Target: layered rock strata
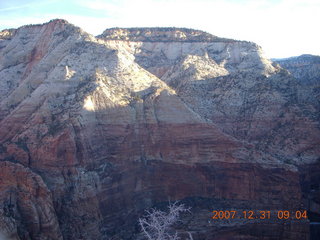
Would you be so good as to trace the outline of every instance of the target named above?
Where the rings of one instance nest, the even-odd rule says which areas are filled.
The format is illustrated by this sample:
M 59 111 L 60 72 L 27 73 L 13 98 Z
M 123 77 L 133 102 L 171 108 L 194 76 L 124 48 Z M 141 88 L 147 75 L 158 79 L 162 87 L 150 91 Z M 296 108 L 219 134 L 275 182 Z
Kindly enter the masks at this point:
M 320 152 L 319 121 L 309 115 L 315 111 L 310 104 L 306 114 L 304 105 L 299 104 L 297 80 L 285 70 L 264 57 L 260 47 L 253 43 L 219 38 L 197 30 L 152 28 L 148 29 L 109 29 L 97 38 L 62 20 L 55 20 L 42 25 L 26 26 L 12 30 L 4 30 L 0 34 L 0 157 L 3 170 L 0 175 L 1 233 L 14 239 L 139 239 L 137 220 L 148 208 L 181 199 L 193 208 L 192 217 L 185 216 L 179 230 L 182 236 L 187 230 L 197 239 L 222 239 L 226 237 L 254 239 L 308 239 L 308 220 L 279 222 L 276 218 L 265 221 L 257 219 L 252 222 L 241 219 L 226 223 L 210 222 L 211 211 L 215 209 L 260 210 L 299 210 L 304 209 L 298 166 L 317 161 Z M 264 231 L 268 226 L 272 226 L 268 232 Z

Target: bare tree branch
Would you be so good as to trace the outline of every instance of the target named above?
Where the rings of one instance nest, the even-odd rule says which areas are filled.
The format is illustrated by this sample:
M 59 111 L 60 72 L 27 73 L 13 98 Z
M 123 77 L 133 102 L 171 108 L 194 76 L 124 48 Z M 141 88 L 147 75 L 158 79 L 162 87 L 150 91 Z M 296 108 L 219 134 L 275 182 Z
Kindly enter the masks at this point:
M 169 212 L 168 213 L 158 210 L 152 208 L 148 211 L 146 211 L 146 215 L 142 218 L 139 218 L 139 224 L 141 228 L 142 232 L 148 240 L 178 240 L 180 239 L 176 231 L 174 235 L 170 234 L 170 230 L 173 224 L 180 220 L 179 219 L 180 213 L 185 212 L 190 212 L 190 208 L 186 208 L 184 204 L 180 204 L 179 205 L 177 201 L 169 204 L 168 208 Z M 192 235 L 188 232 L 190 239 L 192 239 Z

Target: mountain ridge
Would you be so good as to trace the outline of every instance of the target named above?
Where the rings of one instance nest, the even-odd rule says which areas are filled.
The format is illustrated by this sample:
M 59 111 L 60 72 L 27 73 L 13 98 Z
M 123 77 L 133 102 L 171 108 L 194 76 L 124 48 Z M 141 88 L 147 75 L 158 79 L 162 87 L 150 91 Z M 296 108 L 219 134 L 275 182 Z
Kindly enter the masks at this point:
M 102 34 L 96 36 L 94 37 L 107 40 L 144 41 L 159 41 L 168 42 L 172 41 L 185 42 L 216 42 L 220 41 L 231 42 L 241 42 L 238 40 L 230 39 L 216 36 L 204 31 L 190 28 L 182 27 L 112 27 L 104 30 Z M 2 29 L 0 32 L 5 32 L 16 31 L 24 28 L 41 27 L 50 23 L 68 25 L 78 28 L 73 24 L 64 19 L 53 19 L 45 23 L 37 24 L 32 24 L 24 25 L 18 28 Z M 174 32 L 177 34 L 168 35 L 169 32 Z M 248 41 L 240 41 L 242 42 L 246 42 Z M 93 36 L 95 35 L 89 34 Z

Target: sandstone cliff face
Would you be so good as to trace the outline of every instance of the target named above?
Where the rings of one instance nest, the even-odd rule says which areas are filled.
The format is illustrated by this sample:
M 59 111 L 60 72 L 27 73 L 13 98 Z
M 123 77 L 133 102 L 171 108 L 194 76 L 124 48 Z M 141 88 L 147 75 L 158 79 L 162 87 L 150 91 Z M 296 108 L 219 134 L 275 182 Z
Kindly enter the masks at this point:
M 296 80 L 280 67 L 263 57 L 260 47 L 253 43 L 219 38 L 196 30 L 178 29 L 111 29 L 96 38 L 63 20 L 54 20 L 43 25 L 27 26 L 12 30 L 4 30 L 0 34 L 0 156 L 4 169 L 0 176 L 0 202 L 4 210 L 0 212 L 0 232 L 14 239 L 138 239 L 137 218 L 143 214 L 144 209 L 174 200 L 182 200 L 193 206 L 192 218 L 184 220 L 183 227 L 192 233 L 195 239 L 212 239 L 226 234 L 235 237 L 258 238 L 261 230 L 271 223 L 276 236 L 265 232 L 265 239 L 306 239 L 308 235 L 308 222 L 300 221 L 295 232 L 271 219 L 269 223 L 255 220 L 256 230 L 252 231 L 252 223 L 240 220 L 230 224 L 210 223 L 211 211 L 215 208 L 245 210 L 269 209 L 274 210 L 289 209 L 300 210 L 302 201 L 299 173 L 296 166 L 316 162 L 319 155 L 319 122 L 305 113 L 304 105 L 299 105 Z
M 193 110 L 208 121 L 216 124 L 225 132 L 241 141 L 245 140 L 255 145 L 255 148 L 269 154 L 282 162 L 303 163 L 315 161 L 319 153 L 319 128 L 314 126 L 319 122 L 318 113 L 318 105 L 307 103 L 303 100 L 310 94 L 302 91 L 300 82 L 293 78 L 288 72 L 264 57 L 261 48 L 254 43 L 237 41 L 227 41 L 217 38 L 208 42 L 193 38 L 191 42 L 172 39 L 169 43 L 161 41 L 149 41 L 143 38 L 140 42 L 135 38 L 134 42 L 111 40 L 122 38 L 122 32 L 118 29 L 118 38 L 107 30 L 103 35 L 99 36 L 103 39 L 108 39 L 108 44 L 117 47 L 122 47 L 134 54 L 136 63 L 154 74 L 173 88 L 182 100 Z M 154 28 L 154 35 L 159 36 L 163 32 Z M 137 28 L 135 34 L 131 28 L 131 35 L 139 34 L 142 30 Z M 317 145 L 305 147 L 310 140 Z M 310 83 L 305 88 L 311 89 Z M 201 32 L 195 35 L 201 37 Z
M 22 165 L 4 161 L 2 161 L 0 170 L 1 182 L 0 190 L 1 194 L 1 220 L 0 225 L 2 234 L 10 239 L 62 239 L 57 218 L 53 206 L 51 193 L 43 181 L 41 177 Z
M 273 60 L 289 71 L 297 80 L 299 84 L 298 92 L 299 96 L 299 102 L 305 112 L 311 119 L 316 119 L 319 124 L 320 114 L 320 90 L 319 86 L 320 76 L 320 57 L 312 55 L 300 55 L 302 56 L 285 59 L 279 59 Z M 306 206 L 308 206 L 310 218 L 311 221 L 318 222 L 320 221 L 320 188 L 319 184 L 320 180 L 320 166 L 319 161 L 317 163 L 309 164 L 301 166 L 300 173 L 301 171 L 301 179 L 303 195 L 303 201 Z M 315 230 L 312 237 L 315 239 L 319 237 L 319 230 Z

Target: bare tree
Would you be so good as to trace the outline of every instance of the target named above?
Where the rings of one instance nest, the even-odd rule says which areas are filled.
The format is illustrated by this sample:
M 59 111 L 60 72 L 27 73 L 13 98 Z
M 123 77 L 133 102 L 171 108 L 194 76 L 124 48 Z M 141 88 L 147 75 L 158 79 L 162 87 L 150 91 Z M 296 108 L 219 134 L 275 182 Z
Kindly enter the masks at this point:
M 184 204 L 178 204 L 178 202 L 173 202 L 175 203 L 170 203 L 168 207 L 169 211 L 168 213 L 152 208 L 150 211 L 146 211 L 147 213 L 145 217 L 139 219 L 139 223 L 143 233 L 148 240 L 176 240 L 180 239 L 177 233 L 171 234 L 170 233 L 171 226 L 179 220 L 179 216 L 181 212 L 185 212 L 190 211 L 190 208 L 186 208 Z M 190 240 L 192 237 L 189 232 Z

